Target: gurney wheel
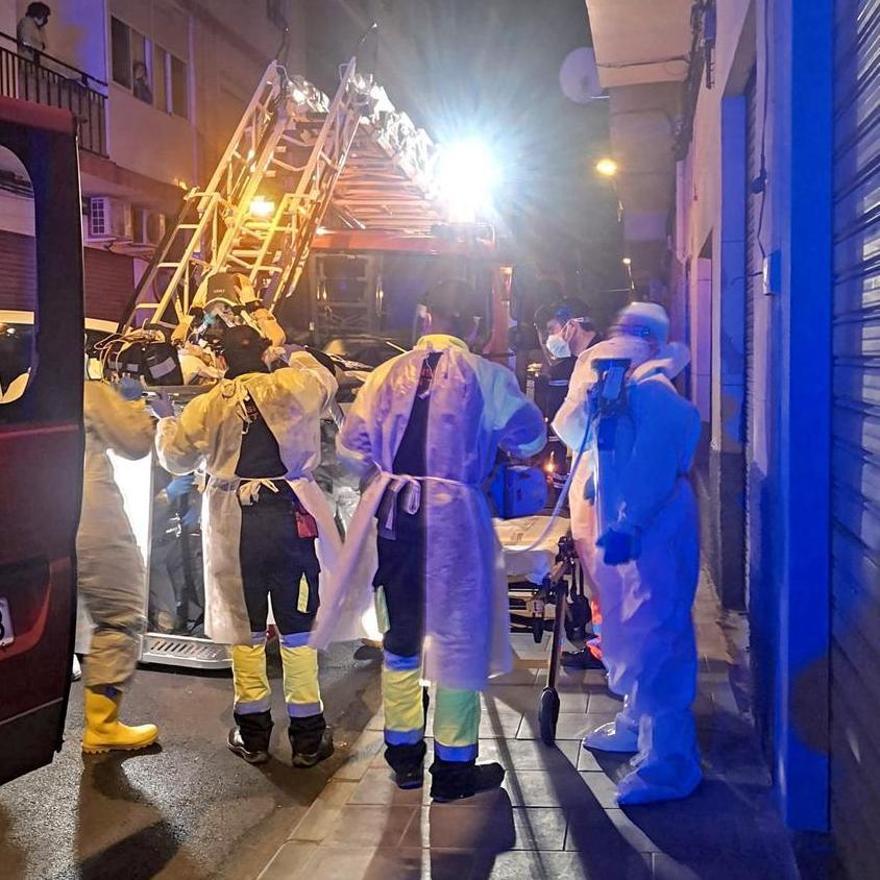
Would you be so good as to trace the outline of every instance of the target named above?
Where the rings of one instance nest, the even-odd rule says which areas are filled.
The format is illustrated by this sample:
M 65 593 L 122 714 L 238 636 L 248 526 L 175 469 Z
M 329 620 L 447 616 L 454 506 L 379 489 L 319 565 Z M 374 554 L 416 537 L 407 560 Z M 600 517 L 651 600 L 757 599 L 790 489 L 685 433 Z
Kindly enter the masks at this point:
M 555 745 L 556 730 L 560 707 L 560 700 L 557 690 L 546 686 L 541 693 L 538 716 L 541 741 L 548 746 Z

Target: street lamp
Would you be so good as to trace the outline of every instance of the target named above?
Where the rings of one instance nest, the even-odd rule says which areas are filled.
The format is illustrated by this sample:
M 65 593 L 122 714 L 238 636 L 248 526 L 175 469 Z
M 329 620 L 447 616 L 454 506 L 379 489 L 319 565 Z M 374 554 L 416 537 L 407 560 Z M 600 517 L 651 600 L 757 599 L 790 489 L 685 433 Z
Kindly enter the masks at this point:
M 616 161 L 609 157 L 603 157 L 597 161 L 595 168 L 596 172 L 602 177 L 611 178 L 615 177 L 618 171 L 618 165 Z

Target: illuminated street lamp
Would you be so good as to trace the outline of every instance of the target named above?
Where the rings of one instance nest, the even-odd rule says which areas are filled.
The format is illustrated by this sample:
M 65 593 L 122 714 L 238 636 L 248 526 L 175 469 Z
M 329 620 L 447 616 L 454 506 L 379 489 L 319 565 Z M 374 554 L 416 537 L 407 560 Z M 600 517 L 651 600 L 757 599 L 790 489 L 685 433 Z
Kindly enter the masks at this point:
M 628 257 L 624 257 L 622 260 L 622 264 L 625 266 L 630 267 L 632 264 L 632 259 Z
M 602 177 L 611 178 L 615 177 L 618 171 L 618 165 L 616 161 L 608 157 L 601 158 L 596 164 L 595 167 L 596 172 Z

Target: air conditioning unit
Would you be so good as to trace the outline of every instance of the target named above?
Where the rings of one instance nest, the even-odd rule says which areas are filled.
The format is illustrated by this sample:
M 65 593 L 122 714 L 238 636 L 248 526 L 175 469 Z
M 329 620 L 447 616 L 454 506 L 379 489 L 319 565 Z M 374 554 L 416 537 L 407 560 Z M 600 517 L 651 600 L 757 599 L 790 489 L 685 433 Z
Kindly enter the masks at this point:
M 88 239 L 95 241 L 122 240 L 131 242 L 133 235 L 132 209 L 130 205 L 121 199 L 104 196 L 89 198 L 88 217 Z
M 133 214 L 133 241 L 138 244 L 154 246 L 158 245 L 164 237 L 166 229 L 166 216 L 160 212 L 144 208 L 135 208 Z

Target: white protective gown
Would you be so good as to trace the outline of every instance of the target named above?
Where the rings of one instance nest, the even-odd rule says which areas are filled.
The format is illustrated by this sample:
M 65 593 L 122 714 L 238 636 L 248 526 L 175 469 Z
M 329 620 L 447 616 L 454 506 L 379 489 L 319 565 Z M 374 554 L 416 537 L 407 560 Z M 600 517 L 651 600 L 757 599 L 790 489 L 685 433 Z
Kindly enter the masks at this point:
M 597 477 L 605 498 L 612 498 L 617 529 L 639 533 L 642 551 L 635 561 L 619 566 L 605 566 L 600 550 L 593 550 L 589 572 L 598 589 L 603 620 L 602 647 L 611 690 L 629 699 L 631 717 L 639 719 L 639 774 L 646 774 L 672 798 L 678 785 L 687 788 L 699 772 L 693 720 L 690 710 L 695 694 L 697 659 L 691 611 L 699 576 L 699 530 L 695 497 L 688 476 L 700 435 L 700 417 L 695 407 L 679 395 L 669 379 L 682 367 L 681 356 L 642 364 L 628 382 L 629 417 L 617 432 L 615 470 Z M 579 360 L 566 404 L 557 415 L 553 427 L 570 448 L 578 450 L 585 434 L 584 391 L 594 380 L 589 356 Z M 582 465 L 588 473 L 595 472 L 594 447 L 590 438 Z M 588 507 L 584 529 L 586 534 L 597 532 L 594 510 Z
M 361 619 L 373 601 L 372 583 L 377 564 L 375 513 L 388 486 L 417 485 L 425 509 L 426 539 L 424 677 L 446 688 L 481 690 L 490 676 L 508 671 L 512 665 L 507 588 L 502 549 L 493 530 L 491 512 L 482 486 L 493 471 L 498 447 L 520 458 L 537 454 L 547 441 L 542 414 L 522 393 L 511 370 L 469 353 L 463 342 L 449 335 L 428 335 L 412 350 L 385 363 L 369 376 L 346 417 L 337 442 L 338 454 L 362 474 L 374 473 L 363 494 L 347 536 L 343 561 L 327 584 L 311 641 L 316 647 L 362 635 Z M 424 357 L 431 351 L 443 352 L 433 375 L 426 455 L 428 477 L 418 479 L 392 475 L 393 462 L 409 419 Z
M 241 509 L 237 492 L 243 480 L 235 474 L 241 450 L 242 422 L 239 412 L 246 395 L 250 395 L 279 445 L 281 458 L 287 470 L 285 477 L 303 506 L 315 518 L 319 531 L 316 548 L 322 571 L 322 588 L 338 559 L 342 543 L 325 497 L 311 475 L 320 460 L 320 418 L 328 412 L 337 390 L 336 379 L 308 353 L 298 351 L 290 357 L 290 366 L 271 373 L 250 373 L 222 382 L 189 403 L 179 417 L 160 419 L 156 442 L 159 461 L 171 474 L 184 475 L 204 465 L 209 477 L 203 502 L 202 523 L 206 594 L 205 631 L 215 641 L 231 644 L 251 644 L 251 629 L 246 608 L 239 555 Z
M 85 452 L 82 509 L 76 544 L 79 595 L 94 626 L 89 655 L 84 665 L 84 684 L 89 687 L 108 685 L 124 689 L 133 674 L 139 656 L 146 600 L 143 562 L 125 510 L 123 498 L 115 480 L 109 450 L 124 458 L 138 460 L 150 454 L 154 433 L 153 422 L 142 401 L 127 401 L 110 385 L 97 381 L 86 381 L 84 392 Z

